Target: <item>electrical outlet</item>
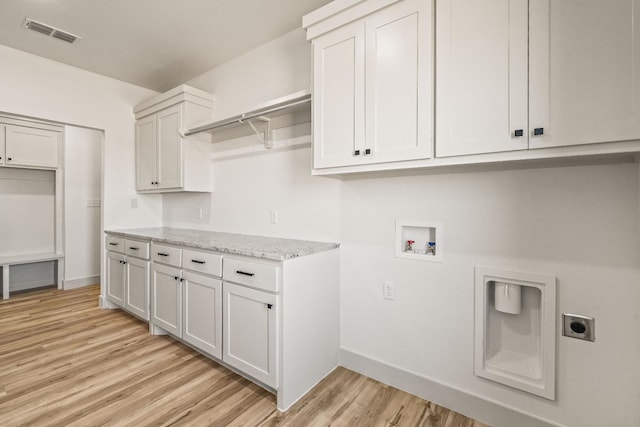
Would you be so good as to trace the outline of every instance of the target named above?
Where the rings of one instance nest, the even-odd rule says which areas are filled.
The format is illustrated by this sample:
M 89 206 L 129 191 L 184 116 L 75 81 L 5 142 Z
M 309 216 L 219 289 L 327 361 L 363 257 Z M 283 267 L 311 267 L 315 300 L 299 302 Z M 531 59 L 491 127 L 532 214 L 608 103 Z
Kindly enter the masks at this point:
M 271 210 L 270 213 L 270 222 L 273 224 L 277 224 L 278 222 L 278 211 L 276 210 Z
M 395 284 L 394 282 L 386 281 L 383 286 L 383 298 L 389 300 L 395 300 Z
M 138 208 L 138 199 L 136 198 L 132 198 L 131 201 L 131 208 Z
M 201 220 L 203 219 L 203 209 L 201 208 L 199 208 L 198 213 L 198 219 Z

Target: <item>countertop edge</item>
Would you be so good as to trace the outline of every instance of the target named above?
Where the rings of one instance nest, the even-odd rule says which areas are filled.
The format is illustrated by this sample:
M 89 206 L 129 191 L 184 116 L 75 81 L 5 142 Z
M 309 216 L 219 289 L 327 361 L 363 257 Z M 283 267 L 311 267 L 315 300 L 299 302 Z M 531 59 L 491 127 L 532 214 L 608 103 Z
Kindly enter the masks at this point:
M 341 248 L 339 243 L 310 241 L 284 238 L 210 231 L 167 227 L 153 227 L 145 233 L 144 229 L 124 229 L 104 230 L 105 234 L 119 237 L 136 239 L 187 247 L 195 249 L 206 250 L 232 255 L 244 256 L 275 261 L 284 261 Z M 253 238 L 265 241 L 273 240 L 274 245 L 280 242 L 290 244 L 297 241 L 302 248 L 282 253 L 276 250 L 272 252 L 240 247 L 241 245 L 230 243 L 225 245 L 217 244 L 210 244 L 200 241 L 194 241 L 187 238 L 175 238 L 156 235 L 167 230 L 175 232 L 197 232 L 205 235 L 231 239 L 249 239 Z

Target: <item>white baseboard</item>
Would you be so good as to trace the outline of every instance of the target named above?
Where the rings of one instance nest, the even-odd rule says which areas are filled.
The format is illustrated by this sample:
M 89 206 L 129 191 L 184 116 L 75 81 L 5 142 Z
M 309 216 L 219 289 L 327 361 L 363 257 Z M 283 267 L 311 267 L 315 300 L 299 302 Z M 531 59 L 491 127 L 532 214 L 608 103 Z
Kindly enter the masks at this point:
M 10 292 L 16 292 L 35 289 L 43 287 L 55 286 L 55 282 L 52 283 L 51 280 L 41 280 L 37 281 L 22 283 L 12 283 L 10 286 Z
M 117 305 L 109 301 L 105 296 L 101 295 L 99 297 L 99 307 L 102 309 L 119 309 L 121 308 Z
M 495 427 L 547 427 L 551 426 L 560 427 L 560 425 L 500 404 L 481 397 L 429 379 L 412 372 L 396 367 L 360 354 L 341 348 L 340 353 L 340 365 L 344 367 L 381 382 L 392 386 L 464 415 Z
M 64 280 L 63 289 L 67 290 L 74 289 L 86 286 L 95 284 L 100 283 L 100 275 L 93 276 L 85 277 L 76 279 Z

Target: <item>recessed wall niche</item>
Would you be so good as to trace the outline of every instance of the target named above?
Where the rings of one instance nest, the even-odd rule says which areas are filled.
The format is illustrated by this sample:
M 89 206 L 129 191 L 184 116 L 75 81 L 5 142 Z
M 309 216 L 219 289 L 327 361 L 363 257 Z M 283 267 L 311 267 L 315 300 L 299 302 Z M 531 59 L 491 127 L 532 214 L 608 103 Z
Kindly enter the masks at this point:
M 443 256 L 443 227 L 441 222 L 425 220 L 396 220 L 395 248 L 395 257 L 402 258 L 425 261 L 442 262 Z

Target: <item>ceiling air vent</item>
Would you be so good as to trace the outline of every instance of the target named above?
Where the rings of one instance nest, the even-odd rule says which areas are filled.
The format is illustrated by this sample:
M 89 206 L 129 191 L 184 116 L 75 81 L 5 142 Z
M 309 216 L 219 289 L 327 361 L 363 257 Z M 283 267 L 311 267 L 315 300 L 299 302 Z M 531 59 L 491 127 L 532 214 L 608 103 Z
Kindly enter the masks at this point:
M 24 22 L 24 26 L 28 29 L 69 43 L 73 43 L 81 37 L 75 35 L 41 22 L 34 20 L 30 18 L 26 18 Z

